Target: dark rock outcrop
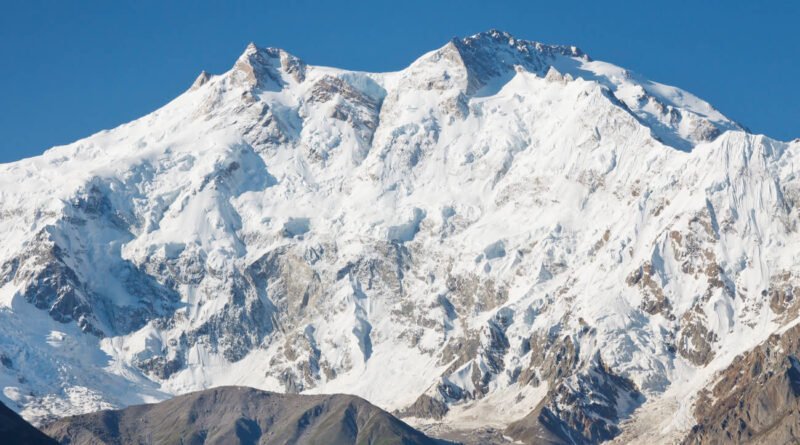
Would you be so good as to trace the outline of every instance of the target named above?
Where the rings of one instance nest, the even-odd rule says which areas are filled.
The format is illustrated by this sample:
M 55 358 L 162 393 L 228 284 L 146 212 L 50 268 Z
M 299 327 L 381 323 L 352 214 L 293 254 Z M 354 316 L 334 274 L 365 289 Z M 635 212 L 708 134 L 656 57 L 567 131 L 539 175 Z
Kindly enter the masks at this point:
M 13 411 L 0 402 L 0 443 L 7 444 L 42 445 L 55 445 L 58 443 L 31 425 Z
M 158 404 L 133 406 L 119 411 L 104 411 L 61 419 L 45 427 L 45 431 L 63 443 L 74 445 L 102 444 L 115 445 L 146 443 L 171 444 L 327 444 L 375 444 L 430 445 L 450 443 L 430 438 L 384 411 L 357 397 L 345 395 L 292 395 L 271 393 L 243 387 L 220 387 L 176 397 Z

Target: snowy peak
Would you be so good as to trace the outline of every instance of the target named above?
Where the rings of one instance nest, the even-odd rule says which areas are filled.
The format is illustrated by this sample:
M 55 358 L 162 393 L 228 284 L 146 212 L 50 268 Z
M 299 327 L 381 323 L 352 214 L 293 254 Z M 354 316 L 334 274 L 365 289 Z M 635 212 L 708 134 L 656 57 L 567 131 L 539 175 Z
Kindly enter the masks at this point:
M 745 130 L 741 126 L 723 115 L 706 102 L 683 90 L 650 81 L 635 73 L 608 63 L 593 60 L 576 46 L 550 45 L 519 39 L 506 32 L 491 30 L 464 38 L 454 38 L 444 46 L 423 56 L 412 64 L 406 71 L 421 89 L 448 90 L 458 92 L 466 97 L 483 97 L 495 95 L 512 79 L 521 73 L 567 82 L 577 80 L 593 83 L 615 105 L 630 114 L 651 131 L 653 137 L 662 143 L 682 151 L 690 151 L 698 144 L 711 141 L 727 130 Z
M 191 90 L 197 89 L 198 88 L 205 84 L 210 80 L 211 76 L 207 71 L 203 70 L 198 76 L 193 83 L 190 89 Z
M 466 77 L 467 85 L 461 85 L 465 93 L 471 95 L 476 94 L 483 88 L 498 81 L 505 84 L 519 69 L 544 76 L 557 57 L 575 57 L 589 60 L 580 49 L 570 46 L 547 45 L 537 42 L 516 39 L 508 33 L 495 30 L 491 30 L 463 38 L 454 38 L 443 47 L 424 56 L 411 66 L 435 63 L 439 63 L 442 68 L 449 69 L 463 70 Z
M 246 48 L 242 55 L 238 58 L 231 72 L 234 79 L 245 85 L 264 90 L 280 90 L 287 82 L 286 76 L 296 82 L 302 82 L 305 77 L 306 64 L 298 58 L 281 49 L 272 47 L 260 48 L 251 42 Z
M 541 75 L 545 74 L 550 66 L 560 57 L 580 58 L 586 61 L 590 60 L 581 50 L 574 46 L 548 45 L 537 42 L 517 39 L 508 33 L 495 30 L 491 30 L 462 39 L 456 38 L 450 41 L 457 50 L 465 64 L 472 72 L 478 81 L 488 82 L 492 77 L 499 77 L 509 72 L 513 72 L 515 67 L 521 67 L 528 71 Z
M 520 52 L 525 54 L 536 52 L 547 54 L 559 54 L 574 57 L 582 57 L 586 56 L 581 49 L 574 46 L 564 45 L 549 45 L 534 41 L 519 39 L 507 32 L 495 29 L 492 29 L 487 31 L 475 34 L 471 36 L 462 38 L 455 37 L 451 41 L 457 44 L 473 47 L 480 47 L 485 51 L 492 50 L 496 50 L 501 47 L 511 47 Z
M 325 85 L 314 87 L 305 81 L 312 70 L 312 83 L 324 78 L 323 84 L 335 82 L 347 87 L 338 90 L 379 100 L 387 95 L 392 96 L 387 104 L 400 103 L 401 107 L 412 107 L 421 97 L 432 94 L 425 102 L 435 102 L 437 108 L 454 117 L 465 118 L 469 113 L 468 101 L 472 98 L 490 97 L 496 94 L 515 77 L 526 74 L 564 84 L 575 81 L 587 82 L 616 107 L 631 115 L 661 143 L 682 151 L 690 151 L 699 144 L 712 141 L 728 130 L 746 131 L 743 127 L 723 115 L 706 102 L 683 90 L 654 82 L 630 71 L 608 63 L 594 60 L 577 47 L 566 45 L 549 45 L 517 38 L 506 32 L 491 30 L 463 38 L 455 38 L 442 47 L 422 56 L 405 69 L 396 73 L 364 73 L 310 66 L 296 56 L 277 48 L 261 48 L 251 42 L 224 78 L 221 92 L 233 87 L 244 87 L 251 93 L 244 96 L 248 101 L 256 100 L 252 93 L 281 91 L 294 84 L 300 88 L 289 88 L 291 95 L 303 95 L 312 90 L 326 90 Z M 208 82 L 210 76 L 201 73 L 191 90 L 196 89 Z M 394 117 L 396 108 L 389 106 L 389 115 Z M 381 107 L 372 107 L 372 112 L 379 112 Z

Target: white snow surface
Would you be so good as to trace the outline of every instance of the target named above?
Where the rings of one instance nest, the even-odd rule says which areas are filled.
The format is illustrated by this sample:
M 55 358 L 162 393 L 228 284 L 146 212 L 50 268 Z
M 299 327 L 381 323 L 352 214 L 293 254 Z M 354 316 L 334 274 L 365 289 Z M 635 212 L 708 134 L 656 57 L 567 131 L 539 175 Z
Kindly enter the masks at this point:
M 135 121 L 0 168 L 0 351 L 12 364 L 0 367 L 0 400 L 33 420 L 163 399 L 202 388 L 233 384 L 278 391 L 357 394 L 390 411 L 408 407 L 422 394 L 436 395 L 443 380 L 474 394 L 471 366 L 486 372 L 487 326 L 500 315 L 508 318 L 502 370 L 490 376 L 486 395 L 451 403 L 450 421 L 501 426 L 524 416 L 546 392 L 547 383 L 522 389 L 514 374 L 529 367 L 535 353 L 524 345 L 534 332 L 574 336 L 584 359 L 599 353 L 607 367 L 632 380 L 648 398 L 641 410 L 667 399 L 676 401 L 678 414 L 654 428 L 665 435 L 691 427 L 691 397 L 734 358 L 785 325 L 762 294 L 775 274 L 798 269 L 797 203 L 800 187 L 794 162 L 800 145 L 749 133 L 697 97 L 586 56 L 574 47 L 547 46 L 493 31 L 450 42 L 395 73 L 366 73 L 308 65 L 281 50 L 249 47 L 228 73 L 200 77 L 192 88 L 157 111 Z M 57 246 L 90 309 L 88 319 L 100 334 L 83 331 L 72 318 L 59 321 L 24 297 L 48 259 L 26 260 L 35 246 Z M 689 324 L 690 313 L 716 335 L 709 363 L 696 364 L 673 348 Z M 625 280 L 645 263 L 652 264 L 653 278 L 669 301 L 672 315 L 643 311 L 644 289 Z M 445 353 L 455 340 L 478 338 L 478 351 L 454 371 L 448 369 L 459 356 Z M 280 258 L 279 270 L 262 281 L 238 277 L 269 254 Z M 151 358 L 180 358 L 178 369 L 162 377 L 139 364 Z M 705 259 L 677 252 L 672 232 L 694 238 Z M 263 334 L 242 346 L 235 325 L 249 333 L 256 323 Z M 712 286 L 704 268 L 713 261 L 723 285 Z M 238 304 L 249 309 L 225 322 L 214 322 Z M 703 263 L 688 274 L 681 267 L 689 260 Z M 460 292 L 451 283 L 457 278 L 472 284 Z M 516 394 L 524 394 L 522 408 L 511 407 Z M 243 296 L 236 293 L 241 280 L 249 286 Z

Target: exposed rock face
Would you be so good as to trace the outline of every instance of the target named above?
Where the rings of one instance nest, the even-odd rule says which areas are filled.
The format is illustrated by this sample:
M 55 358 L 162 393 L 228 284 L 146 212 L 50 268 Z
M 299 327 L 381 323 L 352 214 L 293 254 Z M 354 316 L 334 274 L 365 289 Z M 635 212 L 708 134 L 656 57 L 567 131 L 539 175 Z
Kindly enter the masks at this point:
M 789 321 L 797 318 L 800 307 L 798 300 L 800 297 L 800 278 L 797 272 L 787 271 L 783 271 L 771 277 L 768 289 L 763 292 L 769 299 L 770 308 L 777 314 L 781 315 L 784 320 Z
M 556 56 L 586 57 L 579 48 L 567 46 L 554 46 L 514 39 L 510 34 L 494 30 L 483 34 L 464 39 L 453 39 L 451 43 L 453 49 L 457 51 L 458 57 L 467 69 L 468 75 L 468 80 L 466 93 L 472 94 L 489 84 L 494 79 L 510 75 L 514 70 L 515 66 L 520 66 L 529 71 L 545 76 Z
M 99 336 L 129 333 L 143 327 L 148 321 L 173 312 L 180 295 L 171 288 L 163 285 L 129 261 L 119 258 L 119 245 L 104 245 L 109 237 L 122 241 L 131 239 L 130 224 L 113 206 L 108 196 L 110 184 L 94 181 L 77 192 L 72 201 L 66 205 L 59 219 L 43 228 L 27 242 L 23 253 L 0 266 L 0 283 L 9 283 L 20 287 L 20 295 L 38 308 L 47 310 L 53 319 L 63 323 L 75 322 L 83 332 Z M 88 272 L 80 266 L 86 263 L 95 263 L 99 271 Z
M 504 434 L 524 443 L 534 445 L 542 443 L 562 444 L 585 443 L 598 443 L 612 439 L 620 433 L 618 423 L 632 414 L 634 410 L 644 402 L 644 396 L 631 381 L 615 374 L 598 358 L 585 369 L 566 378 L 552 378 L 554 384 L 537 407 L 525 417 L 510 424 Z
M 796 326 L 779 335 L 773 335 L 760 346 L 737 357 L 730 366 L 718 375 L 713 386 L 701 392 L 695 406 L 694 412 L 697 423 L 683 442 L 687 444 L 710 444 L 743 443 L 762 444 L 795 443 L 800 441 L 800 342 L 800 326 Z
M 46 431 L 62 443 L 73 445 L 119 445 L 135 443 L 229 445 L 264 444 L 302 444 L 349 445 L 356 444 L 445 445 L 449 442 L 432 439 L 360 398 L 345 395 L 321 396 L 282 395 L 240 387 L 221 387 L 178 397 L 158 404 L 134 406 L 118 411 L 105 411 L 61 419 L 45 427 Z
M 0 402 L 0 439 L 2 443 L 26 445 L 55 445 L 58 443 L 34 427 L 13 411 Z

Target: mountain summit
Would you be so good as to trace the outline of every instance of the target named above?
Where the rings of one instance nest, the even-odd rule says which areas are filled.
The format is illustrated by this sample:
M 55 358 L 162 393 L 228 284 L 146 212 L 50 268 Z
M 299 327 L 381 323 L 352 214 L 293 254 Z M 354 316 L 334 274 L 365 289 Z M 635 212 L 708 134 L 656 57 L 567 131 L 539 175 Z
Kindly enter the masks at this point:
M 394 73 L 367 73 L 310 65 L 282 50 L 250 45 L 227 73 L 201 75 L 185 93 L 146 117 L 0 169 L 0 400 L 32 421 L 156 401 L 212 386 L 241 385 L 288 393 L 351 393 L 397 414 L 427 433 L 489 428 L 525 442 L 594 443 L 612 439 L 670 441 L 689 437 L 771 437 L 768 427 L 792 409 L 799 283 L 797 254 L 800 185 L 794 164 L 800 145 L 751 134 L 694 95 L 590 58 L 575 47 L 542 45 L 493 31 L 449 42 Z M 748 384 L 767 380 L 778 396 L 762 402 Z M 744 429 L 733 430 L 764 405 L 772 407 Z

